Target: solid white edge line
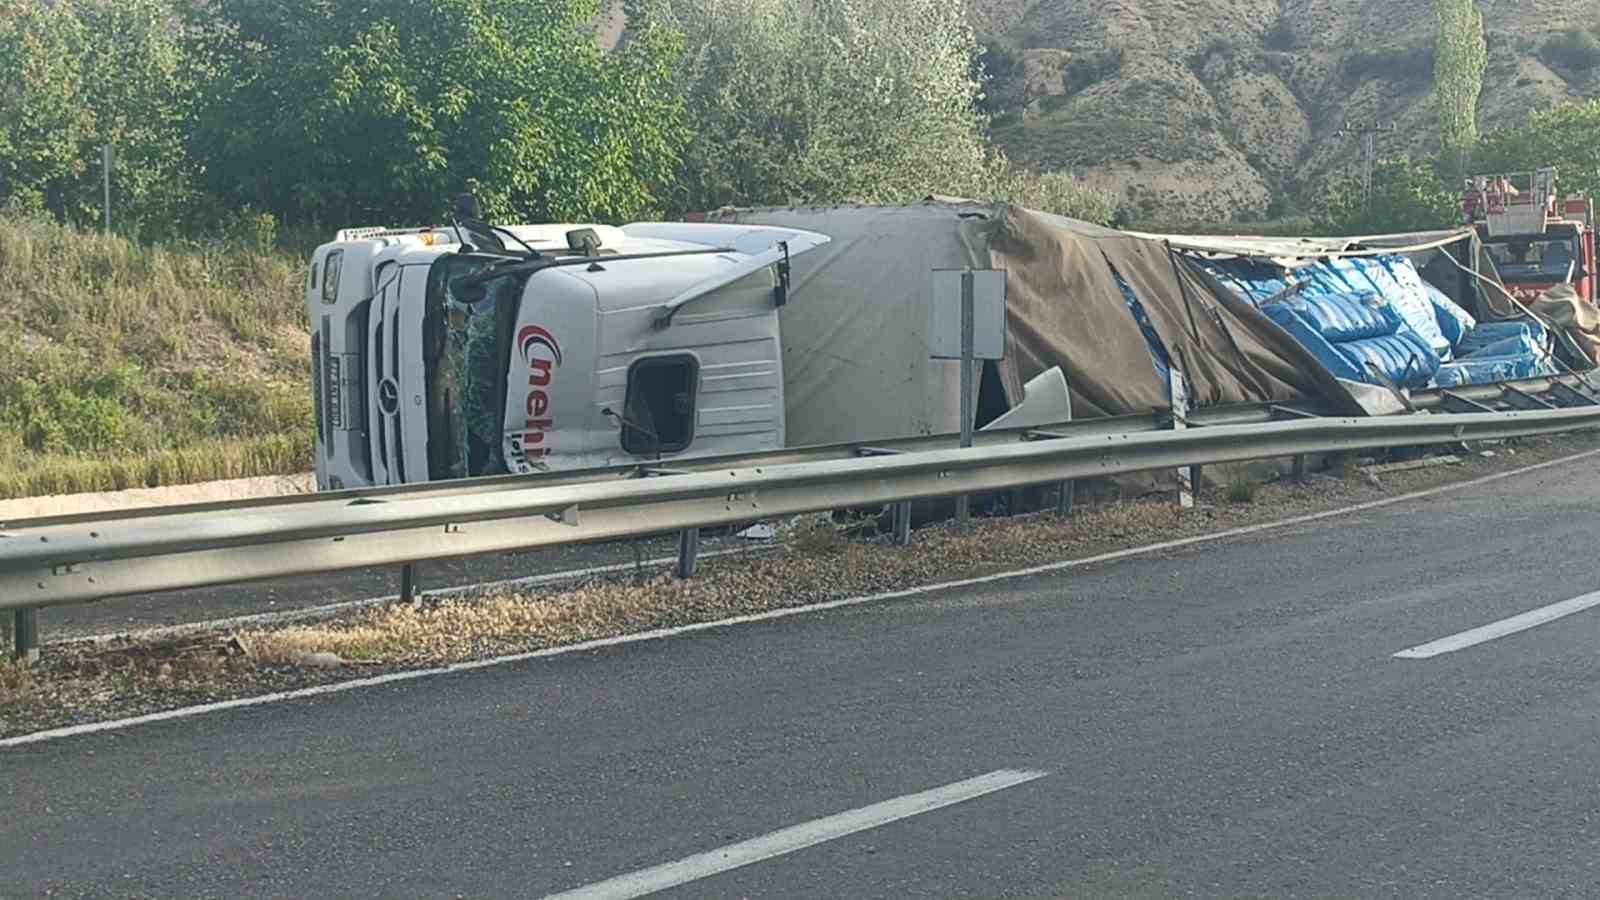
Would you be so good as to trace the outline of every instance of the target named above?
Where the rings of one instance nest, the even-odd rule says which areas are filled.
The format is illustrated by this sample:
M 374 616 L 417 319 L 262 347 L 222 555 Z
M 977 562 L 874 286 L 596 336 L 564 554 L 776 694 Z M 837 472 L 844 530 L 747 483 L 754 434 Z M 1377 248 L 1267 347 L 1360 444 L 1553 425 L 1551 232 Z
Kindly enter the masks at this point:
M 447 674 L 672 637 L 706 630 L 766 621 L 1060 571 L 1230 539 L 1376 509 L 1482 485 L 1599 455 L 1600 448 L 1513 470 L 1402 495 L 1281 520 L 1104 553 L 1094 556 L 884 593 L 842 599 L 624 635 L 522 653 L 353 680 L 159 712 L 105 722 L 59 727 L 0 740 L 0 749 L 200 715 L 223 710 L 255 706 Z
M 544 900 L 629 900 L 800 850 L 866 830 L 970 800 L 1044 777 L 1048 773 L 1037 771 L 998 770 L 988 774 L 803 823 L 672 862 L 640 870 L 549 896 Z
M 1600 592 L 1592 592 L 1568 600 L 1555 603 L 1514 616 L 1394 653 L 1394 658 L 1411 659 L 1428 659 L 1461 650 L 1499 638 L 1518 633 L 1600 605 Z

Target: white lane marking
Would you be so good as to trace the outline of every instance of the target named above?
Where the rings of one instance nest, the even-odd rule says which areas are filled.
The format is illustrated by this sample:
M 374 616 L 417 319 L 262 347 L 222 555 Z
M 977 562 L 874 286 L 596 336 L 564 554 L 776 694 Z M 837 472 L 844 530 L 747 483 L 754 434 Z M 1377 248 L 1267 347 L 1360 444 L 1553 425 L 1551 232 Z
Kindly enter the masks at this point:
M 399 594 L 301 608 L 244 615 L 128 631 L 66 636 L 47 641 L 45 645 L 102 644 L 128 640 L 157 640 L 253 625 L 285 624 L 327 618 L 335 614 L 400 602 Z M 435 598 L 473 597 L 504 590 L 513 590 L 584 579 L 589 577 L 634 569 L 636 563 L 612 564 L 420 591 L 424 595 Z M 741 554 L 754 554 L 779 548 L 778 543 L 700 552 L 699 557 L 705 559 Z M 678 557 L 660 557 L 638 562 L 639 568 L 658 568 L 675 564 Z
M 1592 608 L 1600 605 L 1600 592 L 1594 592 L 1543 607 L 1395 653 L 1393 657 L 1407 659 L 1427 659 L 1454 652 L 1542 625 Z
M 999 770 L 978 777 L 818 819 L 659 866 L 644 869 L 550 896 L 545 900 L 627 900 L 705 878 L 876 827 L 966 801 L 1044 777 L 1048 773 L 1035 771 Z
M 1599 449 L 1475 479 L 1341 508 L 1264 523 L 1012 571 L 882 593 L 617 636 L 570 645 L 424 669 L 406 671 L 312 687 L 188 707 L 103 722 L 69 726 L 0 739 L 0 749 L 200 715 L 225 710 L 287 701 L 459 672 L 667 638 L 712 629 L 761 622 L 1055 572 L 1255 534 L 1372 510 L 1485 484 L 1599 455 Z

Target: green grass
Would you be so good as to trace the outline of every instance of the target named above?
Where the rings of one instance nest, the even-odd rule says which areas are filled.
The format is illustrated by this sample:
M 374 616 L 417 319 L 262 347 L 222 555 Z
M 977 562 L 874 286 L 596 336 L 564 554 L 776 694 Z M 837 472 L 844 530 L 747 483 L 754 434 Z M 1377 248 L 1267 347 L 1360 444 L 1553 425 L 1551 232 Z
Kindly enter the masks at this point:
M 309 467 L 312 427 L 307 334 L 301 310 L 301 264 L 296 258 L 218 245 L 151 246 L 37 220 L 0 215 L 0 426 L 0 498 L 181 483 L 302 471 Z

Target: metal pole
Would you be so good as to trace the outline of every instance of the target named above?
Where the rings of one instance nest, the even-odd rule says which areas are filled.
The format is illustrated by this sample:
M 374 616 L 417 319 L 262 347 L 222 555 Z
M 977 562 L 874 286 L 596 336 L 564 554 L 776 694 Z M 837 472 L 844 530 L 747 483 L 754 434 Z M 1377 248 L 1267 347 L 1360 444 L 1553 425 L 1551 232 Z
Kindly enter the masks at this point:
M 1374 168 L 1376 151 L 1375 146 L 1376 135 L 1369 131 L 1364 134 L 1364 208 L 1369 211 L 1371 206 Z
M 1174 367 L 1169 370 L 1169 389 L 1174 431 L 1183 431 L 1187 429 L 1188 401 L 1182 371 Z M 1192 476 L 1194 471 L 1188 467 L 1179 467 L 1177 471 L 1178 481 L 1178 504 L 1181 509 L 1192 509 L 1194 505 Z
M 1056 503 L 1056 516 L 1061 517 L 1067 517 L 1072 515 L 1075 501 L 1075 481 L 1064 481 L 1057 484 Z M 1072 421 L 1072 399 L 1069 385 L 1066 398 L 1066 421 Z
M 113 162 L 113 150 L 111 144 L 105 144 L 103 148 L 102 158 L 104 197 L 104 228 L 108 234 L 111 230 L 111 173 Z
M 420 601 L 415 588 L 415 564 L 406 564 L 401 567 L 400 598 L 403 602 L 416 604 Z
M 962 272 L 961 297 L 961 418 L 960 447 L 971 448 L 973 439 L 974 411 L 973 406 L 974 362 L 974 275 L 969 266 Z M 969 523 L 970 507 L 968 494 L 961 494 L 956 500 L 956 516 L 958 529 L 965 530 Z
M 15 658 L 29 665 L 38 661 L 40 655 L 38 631 L 38 608 L 24 608 L 15 610 L 13 616 L 13 629 Z
M 893 512 L 893 541 L 898 546 L 908 546 L 911 541 L 911 504 L 908 500 L 894 504 Z
M 1297 484 L 1304 484 L 1306 480 L 1307 466 L 1307 459 L 1305 454 L 1293 456 L 1293 478 Z
M 1057 484 L 1056 515 L 1060 517 L 1068 517 L 1073 515 L 1075 499 L 1075 481 L 1064 481 Z
M 700 532 L 698 528 L 683 529 L 679 534 L 679 551 L 677 565 L 677 577 L 681 579 L 694 578 L 697 572 Z

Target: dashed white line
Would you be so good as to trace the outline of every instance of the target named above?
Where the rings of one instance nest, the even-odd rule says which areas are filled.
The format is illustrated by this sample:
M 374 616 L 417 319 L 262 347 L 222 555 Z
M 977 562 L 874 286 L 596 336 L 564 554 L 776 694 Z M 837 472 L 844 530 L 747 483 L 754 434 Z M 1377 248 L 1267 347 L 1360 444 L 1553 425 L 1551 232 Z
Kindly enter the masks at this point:
M 1518 633 L 1600 605 L 1600 592 L 1594 592 L 1543 607 L 1395 653 L 1393 657 L 1405 659 L 1428 659 L 1461 650 L 1499 638 Z
M 981 776 L 815 820 L 665 864 L 640 870 L 550 896 L 546 900 L 627 900 L 702 879 L 876 827 L 966 801 L 1044 777 L 1047 773 L 1035 771 L 999 770 Z

